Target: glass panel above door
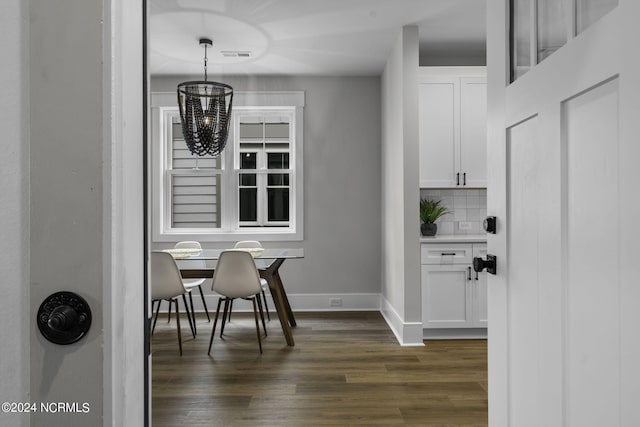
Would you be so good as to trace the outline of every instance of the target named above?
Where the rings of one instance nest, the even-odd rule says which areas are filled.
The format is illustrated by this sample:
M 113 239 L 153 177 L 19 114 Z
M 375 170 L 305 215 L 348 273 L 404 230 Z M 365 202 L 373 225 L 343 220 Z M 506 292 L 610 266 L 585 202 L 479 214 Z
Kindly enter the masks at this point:
M 567 18 L 571 16 L 566 9 L 566 2 L 557 0 L 537 0 L 537 62 L 539 63 L 561 47 L 567 42 Z
M 510 81 L 512 82 L 523 76 L 530 69 L 551 55 L 573 38 L 618 6 L 619 0 L 510 0 L 510 60 L 511 70 Z
M 511 12 L 511 67 L 512 71 L 511 82 L 525 74 L 531 67 L 531 15 L 532 10 L 530 0 L 512 0 Z
M 578 34 L 583 31 L 603 16 L 618 6 L 618 0 L 576 0 L 576 26 Z

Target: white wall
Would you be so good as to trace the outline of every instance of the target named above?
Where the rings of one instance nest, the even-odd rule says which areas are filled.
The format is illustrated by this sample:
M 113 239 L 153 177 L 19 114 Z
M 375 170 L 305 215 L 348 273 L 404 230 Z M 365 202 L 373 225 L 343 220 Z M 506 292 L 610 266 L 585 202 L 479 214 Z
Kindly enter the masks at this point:
M 29 337 L 31 329 L 29 302 L 29 187 L 28 70 L 28 3 L 20 0 L 4 0 L 0 5 L 0 57 L 4 58 L 0 71 L 0 81 L 3 85 L 3 93 L 0 97 L 0 128 L 4 129 L 0 145 L 2 152 L 0 158 L 0 280 L 0 321 L 3 344 L 0 350 L 0 402 L 29 402 Z M 12 414 L 0 413 L 0 425 L 9 427 L 29 425 L 29 414 Z
M 383 313 L 401 343 L 409 345 L 422 343 L 422 332 L 420 298 L 419 239 L 418 130 L 418 28 L 413 26 L 403 27 L 399 34 L 382 76 L 382 231 L 383 236 L 381 263 L 383 267 Z
M 282 242 L 280 246 L 296 245 L 304 247 L 305 259 L 289 260 L 283 264 L 281 275 L 294 308 L 330 308 L 328 296 L 343 296 L 345 306 L 352 300 L 348 294 L 368 295 L 380 293 L 381 220 L 380 205 L 380 79 L 376 77 L 230 77 L 218 78 L 210 76 L 210 80 L 217 80 L 230 84 L 237 91 L 304 91 L 306 103 L 304 110 L 304 242 Z M 157 77 L 152 79 L 152 92 L 175 92 L 178 82 L 195 78 L 190 77 Z M 378 299 L 376 295 L 373 308 L 378 308 Z M 156 243 L 155 248 L 164 247 Z
M 88 413 L 66 412 L 53 415 L 39 412 L 31 415 L 31 425 L 138 426 L 143 424 L 143 286 L 142 97 L 142 2 L 127 0 L 76 0 L 65 2 L 32 0 L 30 14 L 30 131 L 31 137 L 30 180 L 31 318 L 43 299 L 55 291 L 66 290 L 77 292 L 87 300 L 92 310 L 92 326 L 87 335 L 75 344 L 61 346 L 48 342 L 31 326 L 30 356 L 31 380 L 29 402 L 89 403 Z

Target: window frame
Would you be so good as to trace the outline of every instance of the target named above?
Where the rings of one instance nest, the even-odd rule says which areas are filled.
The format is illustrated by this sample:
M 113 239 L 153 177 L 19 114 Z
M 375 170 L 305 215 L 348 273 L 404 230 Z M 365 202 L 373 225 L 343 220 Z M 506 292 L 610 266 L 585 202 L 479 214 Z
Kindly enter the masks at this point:
M 152 239 L 156 242 L 174 242 L 180 240 L 198 240 L 202 242 L 231 242 L 239 240 L 285 241 L 303 241 L 303 125 L 304 91 L 280 92 L 245 92 L 235 91 L 232 114 L 233 124 L 226 147 L 221 154 L 219 169 L 203 169 L 199 171 L 172 171 L 168 168 L 171 157 L 172 126 L 171 122 L 177 111 L 176 95 L 172 92 L 152 93 L 151 99 L 152 115 L 152 133 L 153 143 L 151 152 L 152 168 L 151 172 L 152 198 L 151 202 L 152 224 Z M 266 169 L 267 152 L 271 151 L 267 146 L 264 150 L 264 168 L 256 171 L 257 177 L 263 174 L 266 188 L 267 173 L 275 171 L 285 171 L 290 174 L 289 183 L 289 227 L 272 226 L 240 227 L 239 214 L 239 157 L 235 154 L 240 152 L 236 126 L 237 115 L 247 114 L 258 115 L 265 113 L 284 116 L 283 112 L 290 116 L 291 128 L 289 137 L 290 145 L 289 150 L 273 149 L 277 152 L 289 152 L 289 169 Z M 171 176 L 180 175 L 196 175 L 219 175 L 221 214 L 221 223 L 219 228 L 187 228 L 171 227 Z

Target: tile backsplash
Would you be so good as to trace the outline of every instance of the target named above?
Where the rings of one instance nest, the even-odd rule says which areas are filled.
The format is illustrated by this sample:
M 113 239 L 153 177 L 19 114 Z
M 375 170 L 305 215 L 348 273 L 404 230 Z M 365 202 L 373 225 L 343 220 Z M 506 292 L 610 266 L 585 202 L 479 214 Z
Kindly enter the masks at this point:
M 454 235 L 477 234 L 484 234 L 482 224 L 487 212 L 486 193 L 486 189 L 420 189 L 420 197 L 435 200 L 441 200 L 443 206 L 446 206 L 451 213 L 445 215 L 436 221 L 438 228 L 438 235 Z

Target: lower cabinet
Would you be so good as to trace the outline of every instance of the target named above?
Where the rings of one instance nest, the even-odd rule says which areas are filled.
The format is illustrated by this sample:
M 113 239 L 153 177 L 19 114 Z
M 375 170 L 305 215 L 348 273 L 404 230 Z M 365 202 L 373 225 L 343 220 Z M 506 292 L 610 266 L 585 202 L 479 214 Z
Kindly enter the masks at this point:
M 487 318 L 487 283 L 486 272 L 477 273 L 473 270 L 472 261 L 474 256 L 486 256 L 486 244 L 482 243 L 430 243 L 422 245 L 421 251 L 422 315 L 423 328 L 431 331 L 425 331 L 425 335 L 448 337 L 479 337 L 486 336 Z M 439 335 L 436 330 L 442 330 Z

